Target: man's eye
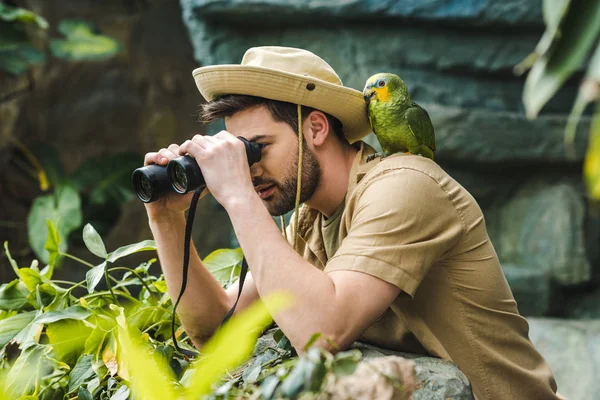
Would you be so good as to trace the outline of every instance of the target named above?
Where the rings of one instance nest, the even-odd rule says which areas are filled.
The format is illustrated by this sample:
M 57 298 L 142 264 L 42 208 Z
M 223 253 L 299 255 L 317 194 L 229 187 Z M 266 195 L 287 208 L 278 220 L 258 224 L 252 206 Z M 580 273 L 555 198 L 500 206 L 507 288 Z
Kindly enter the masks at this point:
M 260 143 L 258 144 L 261 150 L 261 151 L 265 149 L 268 145 L 266 144 Z

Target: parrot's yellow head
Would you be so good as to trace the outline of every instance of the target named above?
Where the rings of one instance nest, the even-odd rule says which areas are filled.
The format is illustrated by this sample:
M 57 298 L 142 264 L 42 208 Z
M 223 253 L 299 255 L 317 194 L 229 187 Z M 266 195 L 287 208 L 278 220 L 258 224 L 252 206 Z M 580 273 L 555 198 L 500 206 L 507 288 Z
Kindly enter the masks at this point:
M 406 85 L 399 76 L 391 73 L 379 73 L 372 76 L 367 80 L 363 93 L 364 98 L 368 105 L 370 102 L 380 102 L 384 103 L 392 100 L 402 102 L 406 102 L 410 101 L 410 97 Z

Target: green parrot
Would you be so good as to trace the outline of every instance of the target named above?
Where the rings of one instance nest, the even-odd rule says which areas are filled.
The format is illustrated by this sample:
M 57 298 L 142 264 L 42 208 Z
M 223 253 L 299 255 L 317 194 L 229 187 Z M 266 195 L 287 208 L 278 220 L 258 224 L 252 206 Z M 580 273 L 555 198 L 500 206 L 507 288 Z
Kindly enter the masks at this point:
M 399 76 L 391 73 L 380 73 L 369 77 L 362 93 L 367 104 L 367 111 L 372 130 L 377 137 L 382 148 L 384 157 L 397 152 L 406 152 L 414 154 L 420 154 L 433 160 L 435 149 L 435 138 L 433 125 L 427 112 L 410 98 L 406 85 Z M 370 157 L 368 162 L 376 156 L 382 156 L 378 154 Z

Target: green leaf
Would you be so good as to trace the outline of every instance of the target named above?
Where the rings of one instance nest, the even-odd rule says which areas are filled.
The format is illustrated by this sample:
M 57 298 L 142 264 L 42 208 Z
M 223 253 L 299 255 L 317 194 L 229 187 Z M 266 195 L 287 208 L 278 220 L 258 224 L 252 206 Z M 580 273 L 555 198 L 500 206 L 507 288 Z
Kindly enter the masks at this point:
M 49 257 L 48 260 L 48 264 L 49 268 L 46 272 L 46 278 L 50 279 L 53 273 L 54 267 L 57 259 L 60 255 L 60 249 L 59 251 L 60 241 L 60 236 L 56 228 L 53 223 L 50 219 L 46 219 L 48 231 L 47 239 L 44 248 L 48 253 Z
M 596 0 L 582 0 L 577 7 L 570 7 L 559 28 L 560 36 L 546 53 L 536 61 L 528 75 L 525 84 L 523 94 L 523 100 L 528 118 L 535 118 L 543 107 L 563 84 L 582 64 L 585 60 L 589 50 L 597 39 L 600 32 L 600 24 L 596 21 L 600 21 L 600 3 Z
M 87 389 L 82 386 L 80 388 L 79 386 L 77 398 L 79 400 L 93 400 L 93 396 L 92 395 Z
M 17 262 L 12 258 L 8 248 L 8 241 L 5 241 L 4 244 L 5 254 L 9 261 L 16 275 L 19 276 L 19 268 Z
M 46 334 L 58 360 L 73 365 L 83 352 L 86 340 L 93 330 L 80 321 L 68 320 L 62 320 L 51 324 L 46 327 Z
M 47 346 L 36 345 L 24 350 L 17 359 L 8 373 L 6 381 L 8 384 L 4 391 L 13 399 L 19 399 L 23 395 L 31 393 L 36 383 L 41 381 L 43 371 L 45 370 L 43 361 L 48 348 Z
M 130 245 L 121 247 L 114 251 L 108 254 L 107 261 L 113 263 L 117 260 L 126 256 L 143 251 L 156 250 L 156 245 L 154 240 L 146 240 L 144 241 Z
M 239 276 L 239 271 L 231 271 L 235 268 L 240 266 L 243 258 L 243 253 L 240 247 L 235 249 L 219 249 L 214 251 L 204 258 L 202 261 L 207 268 L 219 282 L 224 283 L 229 281 L 231 276 L 234 275 Z
M 311 335 L 311 336 L 307 342 L 304 347 L 304 351 L 308 350 L 308 349 L 316 343 L 316 341 L 322 337 L 322 333 L 318 332 Z
M 45 219 L 49 219 L 58 225 L 58 231 L 60 239 L 59 251 L 63 253 L 67 250 L 67 240 L 69 233 L 78 228 L 81 224 L 82 217 L 81 210 L 81 201 L 78 193 L 71 185 L 63 185 L 58 187 L 53 195 L 48 195 L 37 197 L 34 201 L 27 220 L 29 242 L 32 248 L 43 262 L 49 262 L 49 253 L 44 249 L 48 234 L 48 227 Z
M 177 394 L 173 388 L 174 384 L 166 362 L 159 357 L 152 357 L 148 352 L 148 347 L 141 342 L 139 336 L 139 331 L 134 337 L 130 332 L 122 308 L 119 309 L 120 314 L 117 318 L 119 330 L 119 334 L 118 338 L 119 346 L 127 360 L 127 365 L 128 371 L 131 376 L 131 381 L 133 389 L 139 398 L 173 400 L 177 399 Z M 193 398 L 199 398 L 198 395 Z
M 193 396 L 198 397 L 210 392 L 211 385 L 227 371 L 237 367 L 250 356 L 260 333 L 272 321 L 269 312 L 277 312 L 291 303 L 290 297 L 281 293 L 270 295 L 255 303 L 231 318 L 204 346 L 202 355 L 194 366 L 190 385 L 187 389 L 187 394 L 189 398 Z
M 43 329 L 43 325 L 31 321 L 31 322 L 24 327 L 21 331 L 17 333 L 13 339 L 16 343 L 20 344 L 20 348 L 26 349 L 37 344 Z M 41 311 L 37 310 L 35 315 L 37 316 L 41 314 Z
M 262 367 L 260 363 L 255 362 L 253 366 L 249 368 L 245 369 L 242 375 L 242 378 L 246 384 L 250 384 L 256 382 L 262 370 Z
M 115 393 L 115 394 L 110 397 L 110 400 L 127 400 L 129 396 L 130 392 L 130 389 L 126 386 L 122 385 Z
M 44 18 L 37 14 L 29 10 L 21 8 L 12 7 L 3 3 L 0 3 L 0 20 L 4 21 L 9 22 L 17 21 L 23 23 L 32 23 L 36 24 L 39 28 L 46 29 L 48 28 L 48 22 Z
M 104 276 L 105 270 L 107 265 L 106 261 L 99 265 L 89 270 L 86 274 L 86 280 L 88 293 L 92 293 L 97 285 Z
M 29 291 L 33 293 L 36 289 L 36 286 L 44 283 L 42 276 L 37 272 L 29 268 L 20 268 L 19 273 L 21 279 L 26 286 Z
M 68 392 L 72 392 L 78 388 L 82 387 L 81 385 L 89 378 L 91 378 L 95 373 L 92 367 L 92 355 L 82 355 L 77 362 L 71 373 L 69 375 Z
M 66 60 L 77 61 L 97 61 L 109 59 L 120 52 L 121 46 L 117 41 L 107 36 L 95 33 L 97 30 L 94 26 L 87 22 L 79 20 L 62 20 L 59 25 L 59 31 L 67 37 L 64 40 L 54 39 L 50 41 L 50 50 L 55 57 Z
M 28 71 L 31 65 L 41 64 L 45 62 L 45 54 L 41 51 L 28 44 L 22 44 L 10 49 L 5 48 L 0 50 L 0 68 L 5 71 L 13 75 L 20 75 Z M 0 23 L 1 27 L 6 24 Z
M 62 320 L 68 319 L 75 320 L 81 320 L 85 319 L 91 315 L 90 311 L 83 307 L 78 305 L 75 305 L 64 310 L 58 311 L 48 312 L 36 318 L 34 322 L 47 324 Z
M 152 284 L 159 292 L 163 293 L 167 293 L 167 286 L 165 281 L 156 281 L 152 282 Z
M 271 375 L 266 377 L 262 384 L 261 383 L 260 391 L 265 400 L 269 400 L 273 399 L 277 388 L 281 381 L 275 375 Z
M 587 192 L 591 199 L 597 202 L 600 201 L 600 102 L 598 102 L 592 124 L 590 135 L 590 140 L 584 163 L 584 176 Z
M 0 320 L 0 348 L 5 346 L 9 342 L 20 332 L 33 321 L 36 315 L 36 311 L 31 311 L 18 314 L 8 318 Z
M 29 293 L 24 283 L 20 279 L 16 279 L 7 284 L 3 284 L 0 288 L 0 309 L 7 310 L 19 310 L 23 308 L 27 303 L 27 297 Z
M 332 370 L 336 375 L 341 376 L 351 375 L 355 370 L 359 362 L 363 355 L 357 350 L 347 351 L 336 354 L 335 358 L 332 363 Z
M 83 239 L 86 246 L 93 254 L 101 258 L 107 259 L 108 254 L 104 244 L 100 236 L 93 227 L 90 223 L 85 225 L 83 232 Z

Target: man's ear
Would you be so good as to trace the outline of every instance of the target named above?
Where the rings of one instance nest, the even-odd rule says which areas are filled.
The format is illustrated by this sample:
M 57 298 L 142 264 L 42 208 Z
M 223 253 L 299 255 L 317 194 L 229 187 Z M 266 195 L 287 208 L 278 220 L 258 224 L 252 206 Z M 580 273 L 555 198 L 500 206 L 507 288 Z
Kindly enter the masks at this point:
M 309 123 L 309 131 L 307 132 L 311 137 L 311 139 L 313 146 L 318 146 L 322 145 L 325 141 L 327 139 L 330 127 L 329 126 L 329 122 L 326 116 L 323 112 L 317 110 L 313 110 L 305 121 Z

